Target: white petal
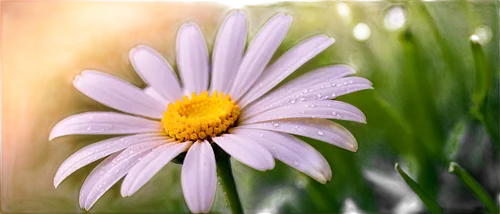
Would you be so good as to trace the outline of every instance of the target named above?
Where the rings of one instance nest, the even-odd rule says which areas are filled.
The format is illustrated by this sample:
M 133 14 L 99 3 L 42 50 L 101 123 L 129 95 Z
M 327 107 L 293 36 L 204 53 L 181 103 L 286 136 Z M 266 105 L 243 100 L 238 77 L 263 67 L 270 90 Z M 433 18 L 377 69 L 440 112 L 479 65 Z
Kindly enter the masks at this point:
M 330 120 L 317 118 L 309 119 L 311 118 L 301 118 L 297 119 L 283 119 L 263 122 L 240 126 L 237 127 L 246 128 L 261 129 L 273 131 L 284 132 L 308 137 L 329 143 L 351 151 L 356 151 L 358 147 L 357 143 L 353 135 L 346 129 L 342 126 Z
M 100 197 L 119 180 L 126 175 L 129 169 L 142 157 L 147 154 L 160 145 L 164 144 L 163 140 L 155 142 L 151 142 L 143 143 L 132 146 L 115 156 L 116 155 L 111 156 L 97 166 L 89 175 L 82 186 L 80 193 L 80 206 L 88 211 Z
M 117 137 L 97 142 L 89 145 L 79 150 L 65 160 L 58 169 L 54 178 L 54 186 L 56 187 L 67 177 L 80 168 L 109 155 L 115 153 L 131 146 L 146 142 L 155 141 L 164 141 L 166 142 L 170 140 L 169 138 L 160 134 L 140 134 L 136 135 L 121 137 Z
M 134 116 L 113 112 L 87 112 L 70 116 L 62 120 L 54 126 L 49 136 L 49 140 L 62 136 L 78 134 L 106 135 L 111 134 L 130 134 L 141 133 L 162 132 L 163 128 L 160 122 Z
M 249 103 L 253 101 L 269 91 L 302 65 L 334 43 L 334 39 L 324 35 L 318 35 L 307 39 L 296 45 L 276 60 L 273 64 L 266 68 L 255 84 L 240 101 L 239 106 L 244 107 Z
M 152 87 L 148 86 L 143 89 L 144 93 L 145 93 L 150 96 L 157 100 L 157 101 L 161 103 L 165 106 L 168 106 L 169 102 L 163 97 L 155 90 Z
M 246 42 L 246 36 L 247 24 L 244 12 L 238 10 L 231 12 L 225 19 L 219 30 L 215 44 L 212 57 L 213 59 L 213 65 L 211 86 L 212 90 L 218 90 L 226 93 L 229 92 L 232 82 L 241 62 Z
M 291 24 L 292 18 L 289 16 L 282 14 L 278 14 L 265 24 L 252 41 L 237 72 L 233 85 L 230 92 L 231 96 L 234 100 L 239 100 L 249 88 L 250 88 L 260 75 L 283 40 Z
M 323 118 L 345 120 L 366 123 L 366 119 L 363 113 L 358 109 L 350 104 L 339 101 L 331 100 L 319 100 L 317 101 L 305 101 L 303 102 L 276 108 L 270 110 L 262 113 L 257 114 L 246 119 L 242 119 L 240 125 L 242 125 L 260 122 L 272 120 L 290 118 Z
M 217 182 L 216 169 L 215 156 L 209 141 L 199 141 L 194 143 L 188 151 L 184 160 L 181 175 L 181 180 L 184 197 L 189 208 L 192 213 L 208 213 L 210 210 L 214 199 L 216 186 Z
M 256 101 L 245 107 L 241 118 L 245 118 L 254 114 L 268 110 L 273 107 L 277 106 L 284 103 L 292 97 L 297 93 L 303 93 L 306 88 L 326 83 L 331 83 L 331 82 L 348 75 L 355 73 L 353 69 L 347 66 L 343 65 L 335 65 L 333 66 L 328 66 L 316 69 L 300 76 L 274 90 L 260 99 Z
M 134 68 L 142 79 L 150 86 L 154 89 L 164 98 L 171 102 L 175 102 L 175 100 L 182 98 L 183 94 L 181 89 L 176 75 L 172 68 L 166 59 L 160 54 L 153 49 L 149 47 L 143 45 L 139 45 L 131 50 L 129 54 L 130 60 Z
M 199 93 L 206 90 L 208 86 L 209 68 L 208 53 L 205 41 L 202 33 L 199 27 L 194 23 L 187 23 L 182 26 L 179 31 L 177 37 L 177 64 L 184 86 L 185 91 L 188 95 L 192 92 Z
M 320 153 L 311 146 L 297 138 L 290 135 L 271 131 L 263 130 L 239 128 L 230 129 L 230 133 L 247 138 L 251 139 L 268 149 L 275 158 L 296 169 L 306 174 L 321 183 L 325 183 L 331 179 L 332 173 L 329 164 Z
M 107 106 L 128 113 L 154 118 L 162 118 L 165 106 L 160 103 L 146 94 L 140 89 L 133 85 L 125 81 L 107 74 L 97 71 L 85 70 L 81 75 L 77 76 L 73 82 L 73 85 L 81 92 L 87 96 Z
M 271 154 L 267 149 L 249 139 L 242 138 L 236 135 L 226 134 L 221 136 L 211 139 L 221 147 L 221 148 L 235 159 L 257 170 L 264 171 L 268 170 L 273 169 L 275 164 Z
M 124 197 L 129 196 L 133 194 L 145 184 L 159 171 L 174 158 L 178 156 L 181 153 L 187 150 L 187 148 L 192 144 L 189 140 L 188 142 L 180 143 L 175 142 L 163 145 L 157 148 L 145 156 L 132 167 L 129 171 L 122 184 L 121 189 L 121 195 Z

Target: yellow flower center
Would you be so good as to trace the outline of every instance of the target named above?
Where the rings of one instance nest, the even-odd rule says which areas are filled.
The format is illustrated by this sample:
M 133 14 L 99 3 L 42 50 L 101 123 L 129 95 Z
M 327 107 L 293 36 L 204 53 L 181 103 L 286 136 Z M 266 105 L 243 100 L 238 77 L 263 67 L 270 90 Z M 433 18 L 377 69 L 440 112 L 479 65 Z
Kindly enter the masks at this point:
M 210 137 L 218 136 L 224 133 L 235 124 L 240 114 L 240 109 L 231 99 L 230 95 L 226 95 L 221 92 L 214 91 L 212 95 L 210 95 L 206 91 L 198 95 L 194 92 L 190 98 L 184 95 L 183 100 L 178 100 L 174 103 L 169 104 L 162 120 L 162 123 L 167 134 L 171 137 L 177 140 L 182 141 L 192 140 L 193 141 L 206 139 Z

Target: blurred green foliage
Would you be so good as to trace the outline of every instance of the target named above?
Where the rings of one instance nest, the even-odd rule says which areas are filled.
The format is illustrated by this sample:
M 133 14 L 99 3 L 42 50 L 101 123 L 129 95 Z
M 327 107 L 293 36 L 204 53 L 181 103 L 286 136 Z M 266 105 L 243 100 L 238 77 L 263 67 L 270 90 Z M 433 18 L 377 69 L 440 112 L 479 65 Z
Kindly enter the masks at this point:
M 351 199 L 360 210 L 371 213 L 399 212 L 405 209 L 416 212 L 427 212 L 424 204 L 412 209 L 404 203 L 407 198 L 418 199 L 402 177 L 393 168 L 395 162 L 400 163 L 408 178 L 447 212 L 488 212 L 485 206 L 461 180 L 447 171 L 450 161 L 458 163 L 485 191 L 486 196 L 496 199 L 499 195 L 499 89 L 498 62 L 499 56 L 498 1 L 452 1 L 422 2 L 418 1 L 390 2 L 352 2 L 282 3 L 266 6 L 249 6 L 244 9 L 250 20 L 250 40 L 259 28 L 254 22 L 262 23 L 271 14 L 283 11 L 292 15 L 294 19 L 291 29 L 274 58 L 276 58 L 302 40 L 312 35 L 323 33 L 336 38 L 335 44 L 293 73 L 287 81 L 321 66 L 333 64 L 346 64 L 356 69 L 359 76 L 365 77 L 373 82 L 374 90 L 363 91 L 343 96 L 338 99 L 355 105 L 366 114 L 368 124 L 338 121 L 352 132 L 359 144 L 359 152 L 353 153 L 316 140 L 302 138 L 316 148 L 328 160 L 333 172 L 333 179 L 325 186 L 284 164 L 277 162 L 275 169 L 265 172 L 259 172 L 233 160 L 231 164 L 244 211 L 250 213 L 316 213 L 320 212 L 341 213 L 346 199 Z M 99 200 L 90 212 L 142 213 L 147 212 L 188 212 L 180 188 L 180 164 L 170 164 L 132 197 L 122 198 L 119 193 L 119 182 Z M 77 208 L 77 193 L 85 178 L 96 164 L 94 163 L 78 171 L 64 182 L 58 190 L 61 194 L 71 191 L 75 193 L 56 210 L 63 212 L 84 212 Z M 401 28 L 389 30 L 384 24 L 385 17 L 392 7 L 399 7 L 404 10 L 405 22 Z M 226 213 L 230 211 L 221 185 L 217 186 L 216 200 L 212 211 Z M 104 137 L 75 136 L 66 138 L 67 143 L 74 142 L 74 150 Z M 359 41 L 352 35 L 357 23 L 365 23 L 369 26 L 371 34 L 367 40 Z M 471 36 L 479 33 L 480 42 L 471 42 Z M 349 11 L 347 15 L 338 11 L 347 7 Z

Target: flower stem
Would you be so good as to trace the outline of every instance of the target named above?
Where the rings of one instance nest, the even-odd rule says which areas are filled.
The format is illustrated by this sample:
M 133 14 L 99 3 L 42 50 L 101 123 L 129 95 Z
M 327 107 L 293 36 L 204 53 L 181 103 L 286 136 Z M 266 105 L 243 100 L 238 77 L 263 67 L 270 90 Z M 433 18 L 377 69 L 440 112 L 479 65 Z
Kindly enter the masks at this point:
M 217 173 L 223 187 L 224 192 L 228 202 L 231 213 L 235 214 L 239 214 L 243 213 L 242 205 L 241 204 L 232 171 L 230 160 L 230 156 L 219 148 L 215 148 L 217 159 Z

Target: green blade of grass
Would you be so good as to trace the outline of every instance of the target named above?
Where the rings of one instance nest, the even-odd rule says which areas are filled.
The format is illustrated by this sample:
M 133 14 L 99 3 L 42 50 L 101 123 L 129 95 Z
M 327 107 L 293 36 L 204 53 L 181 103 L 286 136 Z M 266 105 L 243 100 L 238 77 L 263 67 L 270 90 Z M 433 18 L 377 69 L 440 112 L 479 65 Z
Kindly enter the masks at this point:
M 442 209 L 436 201 L 428 196 L 422 189 L 407 173 L 402 170 L 398 163 L 395 164 L 395 169 L 401 176 L 408 185 L 416 194 L 421 200 L 427 208 L 431 213 L 443 213 Z
M 448 171 L 457 175 L 463 183 L 465 183 L 469 188 L 476 196 L 486 207 L 487 210 L 492 213 L 499 213 L 499 209 L 496 203 L 488 194 L 482 187 L 468 172 L 455 162 L 451 162 Z

